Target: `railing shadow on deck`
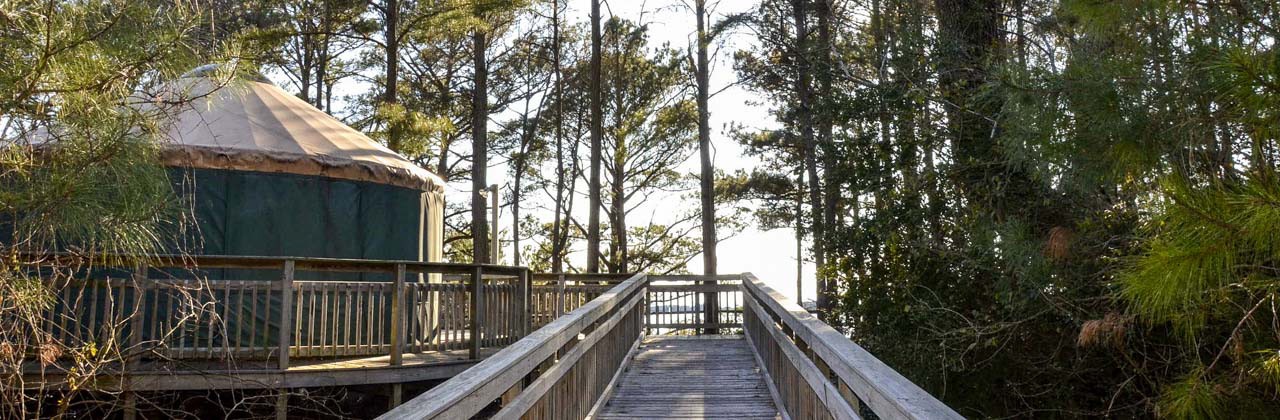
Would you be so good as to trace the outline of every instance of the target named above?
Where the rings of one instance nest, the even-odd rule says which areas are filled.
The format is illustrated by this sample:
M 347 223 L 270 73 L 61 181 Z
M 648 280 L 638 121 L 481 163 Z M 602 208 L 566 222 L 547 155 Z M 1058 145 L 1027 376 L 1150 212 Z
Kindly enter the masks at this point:
M 574 419 L 589 417 L 608 399 L 613 385 L 646 334 L 740 333 L 745 336 L 765 374 L 775 402 L 784 418 L 806 419 L 815 418 L 858 419 L 865 412 L 886 419 L 957 419 L 963 417 L 870 354 L 750 274 L 727 276 L 650 276 L 639 274 L 615 285 L 591 301 L 555 320 L 463 373 L 383 415 L 380 419 L 451 419 L 472 417 Z

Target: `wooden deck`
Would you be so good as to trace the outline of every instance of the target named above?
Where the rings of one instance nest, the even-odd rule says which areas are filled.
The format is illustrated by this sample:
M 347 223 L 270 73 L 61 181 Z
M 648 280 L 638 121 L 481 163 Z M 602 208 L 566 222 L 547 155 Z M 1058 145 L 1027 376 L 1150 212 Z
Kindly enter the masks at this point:
M 294 359 L 288 369 L 282 371 L 273 365 L 273 360 L 242 360 L 227 361 L 205 360 L 148 361 L 140 363 L 129 375 L 132 391 L 170 391 L 183 390 L 292 388 L 355 385 L 389 384 L 450 378 L 502 349 L 498 347 L 485 347 L 480 350 L 480 359 L 470 359 L 467 349 L 404 354 L 400 365 L 391 365 L 387 355 L 378 356 L 308 359 Z M 24 384 L 33 387 L 38 386 L 65 387 L 65 373 L 55 365 L 43 370 L 34 362 L 24 363 Z M 97 378 L 95 388 L 111 391 L 121 390 L 120 376 L 116 374 L 104 374 Z
M 645 339 L 630 365 L 619 377 L 608 402 L 600 408 L 597 419 L 671 418 L 711 418 L 766 419 L 780 418 L 774 399 L 754 356 L 743 336 L 698 336 L 694 337 L 660 336 Z

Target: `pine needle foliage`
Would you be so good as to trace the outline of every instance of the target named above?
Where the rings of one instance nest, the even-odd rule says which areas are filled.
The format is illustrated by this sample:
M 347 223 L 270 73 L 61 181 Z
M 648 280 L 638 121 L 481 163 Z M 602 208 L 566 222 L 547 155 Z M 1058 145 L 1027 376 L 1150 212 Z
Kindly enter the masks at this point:
M 56 336 L 49 314 L 56 296 L 74 280 L 83 278 L 91 267 L 46 257 L 54 253 L 116 255 L 111 264 L 131 265 L 163 252 L 172 252 L 180 226 L 182 208 L 160 159 L 162 133 L 168 132 L 163 107 L 143 105 L 169 81 L 206 60 L 219 61 L 228 57 L 209 53 L 209 44 L 229 54 L 235 48 L 201 37 L 202 10 L 195 4 L 142 0 L 39 1 L 21 0 L 0 2 L 0 102 L 0 321 L 0 411 L 0 418 L 65 417 L 79 401 L 76 394 L 116 368 L 125 353 L 118 340 L 77 337 L 75 333 Z M 70 366 L 66 390 L 41 389 L 45 384 L 23 384 L 24 361 L 33 354 L 41 366 Z

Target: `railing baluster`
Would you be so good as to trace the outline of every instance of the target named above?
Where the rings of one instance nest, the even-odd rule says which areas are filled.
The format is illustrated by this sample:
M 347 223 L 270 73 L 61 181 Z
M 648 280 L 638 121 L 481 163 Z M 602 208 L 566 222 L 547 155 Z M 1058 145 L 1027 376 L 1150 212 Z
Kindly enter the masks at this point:
M 133 274 L 133 288 L 134 292 L 133 311 L 130 321 L 130 332 L 128 344 L 128 351 L 130 355 L 127 362 L 131 371 L 137 368 L 141 358 L 145 313 L 145 298 L 148 287 L 147 265 L 141 263 Z
M 237 281 L 235 282 L 238 286 L 236 295 L 235 320 L 235 330 L 234 341 L 228 337 L 227 343 L 229 347 L 233 348 L 237 354 L 244 348 L 242 344 L 243 338 L 242 331 L 243 333 L 244 315 L 243 309 L 245 290 L 245 283 Z
M 352 342 L 351 337 L 351 333 L 354 327 L 352 323 L 352 285 L 349 283 L 344 283 L 341 289 L 344 307 L 343 314 L 344 323 L 343 324 L 343 349 L 342 351 L 343 355 L 351 355 L 351 348 Z
M 250 328 L 248 348 L 251 353 L 255 353 L 258 351 L 257 344 L 258 338 L 257 331 L 257 327 L 259 323 L 258 314 L 258 288 L 254 283 L 251 288 L 250 297 L 249 328 Z M 268 292 L 268 301 L 270 301 L 269 297 L 270 293 Z M 269 314 L 268 310 L 266 313 Z
M 471 321 L 469 343 L 469 358 L 474 360 L 479 359 L 481 347 L 484 321 L 483 316 L 484 307 L 483 290 L 483 269 L 477 266 L 473 271 L 470 284 L 471 294 L 469 305 L 471 314 Z

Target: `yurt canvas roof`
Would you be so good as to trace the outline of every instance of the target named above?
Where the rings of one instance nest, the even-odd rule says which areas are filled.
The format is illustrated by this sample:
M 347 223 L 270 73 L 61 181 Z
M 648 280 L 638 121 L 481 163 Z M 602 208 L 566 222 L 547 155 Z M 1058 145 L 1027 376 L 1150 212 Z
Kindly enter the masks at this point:
M 169 129 L 170 144 L 165 145 L 163 155 L 166 165 L 200 168 L 289 173 L 382 183 L 428 191 L 443 191 L 443 183 L 440 178 L 306 102 L 269 83 L 245 80 L 214 90 L 212 80 L 202 77 L 187 77 L 174 84 L 184 88 L 182 92 L 169 92 L 185 98 L 159 98 L 150 105 L 158 105 L 162 102 L 182 103 L 176 110 L 170 109 L 172 125 Z

